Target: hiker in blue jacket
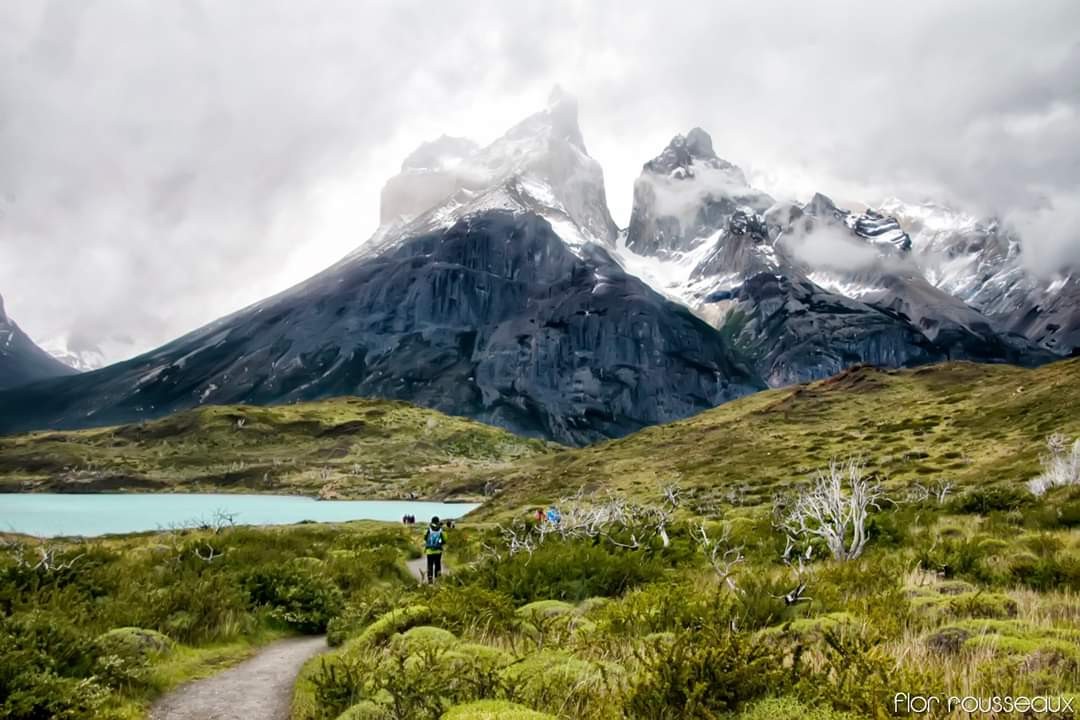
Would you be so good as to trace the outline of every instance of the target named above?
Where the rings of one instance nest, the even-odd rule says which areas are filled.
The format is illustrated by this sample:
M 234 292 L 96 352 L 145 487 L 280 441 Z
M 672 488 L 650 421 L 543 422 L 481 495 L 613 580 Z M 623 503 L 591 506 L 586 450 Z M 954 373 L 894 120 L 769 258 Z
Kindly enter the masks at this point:
M 429 584 L 441 575 L 443 549 L 446 542 L 446 531 L 436 515 L 432 520 L 424 535 L 425 552 L 427 559 L 427 579 Z

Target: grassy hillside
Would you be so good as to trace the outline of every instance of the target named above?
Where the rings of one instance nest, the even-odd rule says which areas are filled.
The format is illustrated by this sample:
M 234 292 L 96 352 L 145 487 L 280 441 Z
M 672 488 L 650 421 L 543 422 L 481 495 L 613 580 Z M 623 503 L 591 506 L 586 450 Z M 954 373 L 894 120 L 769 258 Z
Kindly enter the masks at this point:
M 521 438 L 495 428 L 399 402 L 351 398 L 275 407 L 229 406 L 207 407 L 144 424 L 83 431 L 37 433 L 0 439 L 0 487 L 10 490 L 208 489 L 319 494 L 330 497 L 477 497 L 490 482 L 502 491 L 483 513 L 492 514 L 547 502 L 580 489 L 611 488 L 632 496 L 654 496 L 658 484 L 674 481 L 696 490 L 700 501 L 751 506 L 769 502 L 776 491 L 839 458 L 857 455 L 889 486 L 948 481 L 959 487 L 977 484 L 1023 482 L 1037 474 L 1046 436 L 1058 430 L 1071 437 L 1080 436 L 1080 359 L 1064 361 L 1035 370 L 1004 366 L 955 363 L 902 371 L 856 368 L 824 381 L 752 395 L 680 422 L 650 428 L 622 439 L 575 450 Z
M 443 495 L 442 486 L 452 483 L 456 493 L 472 496 L 483 490 L 469 481 L 480 472 L 499 474 L 507 462 L 548 451 L 545 442 L 520 438 L 493 427 L 395 401 L 343 398 L 311 403 L 270 407 L 217 406 L 182 412 L 162 420 L 127 426 L 71 432 L 48 432 L 0 438 L 0 488 L 12 491 L 41 490 L 79 491 L 116 490 L 237 490 L 371 498 Z
M 676 423 L 650 428 L 617 441 L 525 459 L 515 463 L 511 471 L 490 474 L 503 491 L 487 513 L 548 501 L 578 489 L 613 488 L 631 496 L 654 496 L 658 484 L 678 480 L 683 487 L 698 489 L 700 498 L 749 506 L 770 501 L 775 491 L 827 465 L 830 459 L 861 455 L 869 469 L 892 487 L 947 480 L 959 487 L 975 484 L 1022 482 L 1037 474 L 1046 436 L 1058 430 L 1071 437 L 1080 436 L 1080 360 L 1066 360 L 1035 370 L 1004 366 L 953 363 L 910 370 L 851 369 L 832 378 L 807 385 L 758 393 Z
M 410 720 L 687 718 L 691 720 L 846 720 L 928 716 L 894 704 L 897 692 L 932 697 L 1040 696 L 1080 704 L 1080 485 L 1032 495 L 1019 484 L 1036 474 L 1046 434 L 1080 435 L 1079 360 L 1032 371 L 960 364 L 898 372 L 857 369 L 809 386 L 763 393 L 684 421 L 583 450 L 558 449 L 398 403 L 346 400 L 276 408 L 211 408 L 136 427 L 0 439 L 0 460 L 10 477 L 49 477 L 56 462 L 95 463 L 41 485 L 115 482 L 184 487 L 244 487 L 271 471 L 278 488 L 313 492 L 325 486 L 356 494 L 473 492 L 491 479 L 503 488 L 480 512 L 449 531 L 449 574 L 432 586 L 418 584 L 402 560 L 420 555 L 420 529 L 365 523 L 176 530 L 114 538 L 40 540 L 0 535 L 0 718 L 84 717 L 96 720 L 140 720 L 154 696 L 286 632 L 326 633 L 335 650 L 307 664 L 294 696 L 292 720 Z M 813 534 L 775 528 L 772 493 L 839 457 L 857 454 L 892 487 L 948 479 L 964 490 L 943 501 L 933 496 L 872 508 L 859 554 L 837 554 Z M 580 487 L 620 489 L 635 499 L 657 503 L 656 484 L 674 479 L 697 491 L 697 499 L 741 508 L 700 508 L 706 518 L 671 513 L 658 530 L 656 507 L 611 514 L 591 528 L 518 522 L 498 528 L 484 520 L 564 495 Z M 987 716 L 959 710 L 932 716 L 963 720 Z M 1050 712 L 1038 716 L 1066 720 L 1076 713 Z

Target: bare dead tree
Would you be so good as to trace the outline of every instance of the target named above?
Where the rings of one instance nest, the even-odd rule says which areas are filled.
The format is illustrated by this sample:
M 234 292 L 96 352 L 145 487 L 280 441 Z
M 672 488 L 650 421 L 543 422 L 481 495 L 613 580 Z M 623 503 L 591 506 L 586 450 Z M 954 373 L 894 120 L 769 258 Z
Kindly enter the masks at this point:
M 219 509 L 214 512 L 209 521 L 204 524 L 205 528 L 210 530 L 215 534 L 219 534 L 235 527 L 237 514 L 228 512 L 222 509 Z
M 535 528 L 531 528 L 519 522 L 508 526 L 497 526 L 509 556 L 512 556 L 524 552 L 531 556 L 537 546 L 543 542 L 543 535 L 538 535 L 534 532 Z M 496 558 L 500 556 L 498 552 L 493 553 Z
M 44 573 L 52 573 L 71 569 L 86 553 L 81 553 L 72 557 L 65 557 L 63 548 L 41 541 L 32 543 L 13 539 L 2 539 L 0 543 L 0 547 L 10 552 L 13 560 L 18 567 Z
M 1040 475 L 1029 482 L 1028 487 L 1033 494 L 1040 496 L 1052 488 L 1080 485 L 1080 437 L 1071 444 L 1067 437 L 1060 433 L 1055 433 L 1048 438 L 1046 443 L 1048 452 L 1041 460 L 1043 471 Z
M 225 551 L 219 551 L 215 548 L 207 541 L 199 541 L 192 549 L 193 554 L 200 559 L 209 563 L 225 554 Z
M 953 483 L 950 481 L 940 481 L 934 487 L 933 492 L 938 504 L 944 504 L 948 496 L 952 491 L 954 487 Z
M 780 527 L 791 539 L 807 543 L 817 539 L 825 543 L 835 560 L 845 561 L 859 558 L 867 542 L 866 523 L 870 509 L 878 509 L 885 496 L 881 487 L 865 478 L 862 464 L 856 457 L 844 462 L 832 461 L 828 470 L 819 472 L 810 487 L 798 494 L 791 505 L 782 515 Z
M 556 536 L 563 539 L 601 539 L 615 546 L 627 549 L 638 549 L 657 537 L 665 547 L 670 546 L 670 535 L 668 531 L 680 502 L 680 491 L 675 485 L 662 488 L 663 502 L 653 505 L 642 505 L 610 492 L 595 498 L 586 494 L 583 489 L 573 496 L 563 498 L 558 502 L 559 516 L 557 520 L 530 524 L 519 522 L 499 528 L 503 543 L 511 555 L 523 552 L 531 553 L 550 537 Z
M 924 485 L 918 482 L 908 489 L 907 502 L 918 503 L 926 502 L 933 498 L 939 504 L 943 504 L 952 491 L 954 486 L 952 482 L 943 480 L 931 485 Z
M 735 592 L 740 591 L 734 579 L 736 567 L 745 561 L 742 546 L 734 547 L 730 546 L 730 528 L 725 525 L 719 537 L 710 537 L 704 521 L 696 527 L 695 536 L 698 543 L 719 580 Z
M 795 585 L 791 590 L 781 596 L 772 596 L 776 599 L 782 600 L 788 608 L 804 602 L 812 604 L 813 598 L 806 595 L 809 584 L 809 573 L 804 562 L 809 560 L 812 550 L 812 545 L 804 554 L 798 555 L 794 563 L 789 559 L 784 562 L 794 572 Z M 789 537 L 789 545 L 784 555 L 788 555 L 792 548 Z

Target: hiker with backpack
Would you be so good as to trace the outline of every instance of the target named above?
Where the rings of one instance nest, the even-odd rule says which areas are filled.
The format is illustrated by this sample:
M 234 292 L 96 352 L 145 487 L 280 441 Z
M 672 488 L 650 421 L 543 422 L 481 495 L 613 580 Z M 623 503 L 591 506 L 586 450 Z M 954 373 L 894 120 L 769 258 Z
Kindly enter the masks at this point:
M 434 516 L 424 535 L 425 551 L 427 559 L 427 579 L 429 584 L 441 575 L 443 549 L 446 542 L 446 532 L 437 516 Z

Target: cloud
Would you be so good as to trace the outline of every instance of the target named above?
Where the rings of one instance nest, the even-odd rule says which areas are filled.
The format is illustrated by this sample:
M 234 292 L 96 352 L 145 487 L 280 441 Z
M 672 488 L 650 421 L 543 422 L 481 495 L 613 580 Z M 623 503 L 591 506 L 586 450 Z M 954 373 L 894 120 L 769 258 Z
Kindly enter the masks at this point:
M 846 227 L 818 222 L 811 225 L 808 231 L 803 223 L 795 223 L 792 232 L 780 236 L 785 251 L 812 270 L 840 272 L 857 272 L 875 269 L 884 269 L 888 266 L 899 266 L 900 261 L 897 257 L 883 254 L 881 250 L 866 241 L 853 236 Z
M 658 5 L 606 1 L 539 0 L 364 3 L 329 0 L 313 6 L 279 0 L 228 4 L 203 0 L 48 0 L 0 4 L 0 285 L 11 315 L 37 339 L 78 333 L 117 358 L 154 346 L 302 279 L 351 251 L 377 227 L 380 188 L 419 143 L 447 133 L 487 142 L 542 105 L 557 81 L 579 95 L 586 146 L 604 167 L 614 218 L 625 225 L 640 166 L 688 126 L 707 129 L 719 155 L 741 166 L 762 190 L 782 198 L 822 191 L 839 200 L 930 197 L 1008 219 L 1030 235 L 1031 253 L 1051 264 L 1080 263 L 1073 198 L 1080 196 L 1080 49 L 1077 45 L 1080 5 L 1071 0 L 1045 0 L 1036 11 L 1020 0 L 886 3 L 827 0 L 801 5 L 771 0 L 741 4 L 679 1 Z
M 637 180 L 638 186 L 647 186 L 654 200 L 656 215 L 676 217 L 683 227 L 691 225 L 702 205 L 709 198 L 727 197 L 736 199 L 754 194 L 740 171 L 734 168 L 711 167 L 699 162 L 695 164 L 693 178 L 673 178 L 646 173 Z
M 1042 206 L 1030 209 L 1015 210 L 1008 215 L 1008 222 L 1022 239 L 1022 259 L 1026 267 L 1035 274 L 1044 278 L 1067 274 L 1080 270 L 1080 195 L 1063 196 L 1050 196 Z

